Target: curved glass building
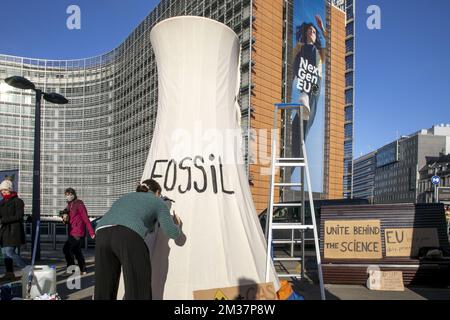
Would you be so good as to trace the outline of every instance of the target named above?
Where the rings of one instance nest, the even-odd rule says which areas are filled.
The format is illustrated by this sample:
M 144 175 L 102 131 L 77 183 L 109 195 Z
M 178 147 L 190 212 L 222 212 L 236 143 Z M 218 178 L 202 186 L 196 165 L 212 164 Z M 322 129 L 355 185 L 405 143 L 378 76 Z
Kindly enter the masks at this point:
M 0 77 L 5 78 L 14 75 L 20 75 L 29 79 L 46 92 L 57 92 L 66 96 L 70 102 L 66 107 L 43 102 L 42 109 L 42 141 L 41 176 L 42 214 L 54 215 L 64 207 L 63 189 L 70 186 L 76 189 L 87 205 L 91 214 L 101 214 L 114 196 L 131 188 L 132 176 L 136 180 L 139 171 L 135 166 L 137 159 L 145 159 L 145 151 L 139 152 L 146 147 L 145 139 L 149 140 L 150 132 L 132 122 L 137 115 L 150 119 L 151 110 L 144 100 L 134 103 L 127 100 L 127 88 L 120 81 L 128 69 L 122 69 L 124 59 L 118 59 L 117 53 L 114 51 L 105 55 L 84 60 L 64 61 L 41 60 L 4 56 L 0 56 Z M 19 90 L 4 86 L 0 96 L 0 108 L 2 124 L 1 135 L 0 170 L 10 170 L 15 169 L 19 171 L 19 191 L 26 204 L 27 214 L 30 210 L 32 187 L 34 116 L 34 92 Z
M 65 207 L 64 188 L 73 187 L 86 205 L 90 215 L 102 215 L 115 199 L 127 192 L 134 190 L 141 177 L 151 143 L 157 108 L 157 79 L 156 64 L 150 44 L 150 30 L 158 22 L 172 16 L 191 14 L 211 17 L 229 25 L 242 38 L 243 50 L 242 68 L 243 72 L 241 103 L 243 111 L 243 130 L 247 133 L 249 100 L 248 96 L 249 80 L 250 15 L 251 1 L 162 1 L 119 47 L 104 55 L 80 60 L 46 60 L 0 55 L 0 80 L 15 75 L 23 76 L 35 83 L 37 87 L 46 92 L 57 92 L 65 96 L 71 103 L 63 106 L 42 102 L 41 181 L 42 215 L 54 215 Z M 2 125 L 0 129 L 0 170 L 19 170 L 19 191 L 26 204 L 26 213 L 31 213 L 35 92 L 15 89 L 2 83 L 0 94 L 0 116 Z
M 242 129 L 245 160 L 256 207 L 259 212 L 267 207 L 269 188 L 269 176 L 263 173 L 271 164 L 260 159 L 270 159 L 270 141 L 254 135 L 260 131 L 269 132 L 273 126 L 273 104 L 283 101 L 283 72 L 285 63 L 283 27 L 288 12 L 293 4 L 293 0 L 162 0 L 155 8 L 118 48 L 100 56 L 78 60 L 46 60 L 0 55 L 0 80 L 13 76 L 23 76 L 35 83 L 37 87 L 47 92 L 57 92 L 67 97 L 71 103 L 61 106 L 42 102 L 41 215 L 54 215 L 65 206 L 64 189 L 68 187 L 75 188 L 92 216 L 102 215 L 119 196 L 134 189 L 141 177 L 150 146 L 157 113 L 157 99 L 158 93 L 156 64 L 150 43 L 150 31 L 155 24 L 167 18 L 182 15 L 196 15 L 212 18 L 229 26 L 239 35 L 241 43 L 241 80 L 240 103 L 242 111 Z M 0 170 L 19 170 L 19 192 L 26 205 L 26 213 L 31 214 L 34 119 L 34 92 L 18 90 L 1 83 L 0 88 Z M 342 195 L 343 168 L 342 163 L 344 126 L 343 101 L 331 103 L 330 114 L 335 114 L 342 118 L 331 132 L 339 137 L 333 142 L 328 136 L 329 145 L 335 146 L 337 156 L 326 164 L 328 169 L 327 182 L 329 193 L 324 197 Z M 333 13 L 345 17 L 345 12 L 342 4 L 336 5 L 336 0 L 322 0 L 331 4 Z M 337 75 L 329 81 L 337 88 L 344 88 L 344 76 Z M 333 31 L 345 32 L 344 22 L 333 23 Z M 345 66 L 343 55 L 337 55 L 333 64 Z M 253 152 L 254 146 L 259 150 L 258 154 Z

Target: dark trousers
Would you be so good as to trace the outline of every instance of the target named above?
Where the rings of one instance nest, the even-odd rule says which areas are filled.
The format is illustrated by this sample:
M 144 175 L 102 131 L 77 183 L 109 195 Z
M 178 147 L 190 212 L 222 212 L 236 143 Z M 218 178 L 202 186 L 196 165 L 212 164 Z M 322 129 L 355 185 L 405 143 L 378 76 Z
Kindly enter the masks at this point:
M 2 247 L 1 250 L 2 254 L 4 258 L 4 262 L 7 274 L 8 273 L 12 273 L 14 264 L 21 269 L 25 268 L 27 265 L 20 256 L 20 247 L 15 247 L 9 246 L 11 247 Z
M 74 257 L 75 257 L 78 263 L 79 269 L 80 267 L 80 272 L 82 272 L 86 271 L 86 265 L 85 260 L 83 254 L 81 250 L 82 238 L 77 237 L 69 236 L 67 240 L 64 245 L 63 249 L 68 267 L 76 264 L 75 263 Z
M 143 239 L 135 232 L 123 226 L 114 226 L 98 230 L 96 237 L 95 259 L 96 263 L 94 300 L 116 300 L 122 267 L 125 289 L 125 300 L 152 300 L 151 281 L 151 264 L 148 249 Z

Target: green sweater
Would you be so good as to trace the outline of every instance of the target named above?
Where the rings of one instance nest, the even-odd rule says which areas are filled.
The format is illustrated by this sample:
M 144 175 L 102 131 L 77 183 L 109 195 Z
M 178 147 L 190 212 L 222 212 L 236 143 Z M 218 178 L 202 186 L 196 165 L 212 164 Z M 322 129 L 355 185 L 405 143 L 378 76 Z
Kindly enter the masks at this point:
M 115 201 L 110 209 L 99 221 L 96 228 L 98 230 L 101 226 L 118 225 L 126 227 L 136 232 L 144 239 L 146 234 L 153 231 L 156 223 L 158 222 L 166 235 L 170 238 L 175 239 L 180 235 L 180 228 L 174 223 L 169 210 L 166 204 L 152 192 L 145 193 L 143 192 L 133 192 L 125 195 Z

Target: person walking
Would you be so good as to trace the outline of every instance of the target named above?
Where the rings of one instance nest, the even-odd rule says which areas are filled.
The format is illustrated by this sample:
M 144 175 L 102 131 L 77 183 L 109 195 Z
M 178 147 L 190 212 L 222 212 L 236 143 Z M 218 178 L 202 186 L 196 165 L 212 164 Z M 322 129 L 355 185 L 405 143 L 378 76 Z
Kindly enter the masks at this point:
M 18 267 L 22 269 L 26 266 L 26 264 L 18 253 L 19 248 L 26 243 L 25 238 L 25 234 L 23 221 L 24 213 L 24 201 L 18 197 L 17 193 L 13 191 L 13 186 L 12 181 L 5 179 L 0 185 L 0 191 L 3 199 L 0 202 L 0 221 L 1 225 L 0 230 L 0 245 L 3 256 L 6 269 L 6 273 L 0 280 L 1 282 L 15 280 L 16 278 L 14 272 L 14 264 Z
M 67 264 L 67 269 L 66 274 L 72 274 L 70 267 L 75 265 L 75 259 L 76 257 L 81 274 L 86 274 L 86 265 L 84 256 L 81 249 L 82 241 L 85 235 L 86 227 L 92 239 L 95 237 L 95 233 L 91 225 L 86 208 L 82 200 L 77 198 L 76 191 L 72 188 L 67 188 L 64 193 L 67 202 L 67 206 L 65 210 L 67 219 L 63 219 L 68 225 L 68 238 L 64 245 L 63 250 Z
M 138 186 L 136 192 L 128 193 L 117 200 L 99 222 L 96 229 L 96 241 L 95 258 L 96 264 L 94 300 L 116 300 L 121 271 L 123 268 L 123 274 L 125 290 L 124 300 L 152 300 L 151 277 L 151 264 L 149 252 L 144 240 L 146 235 L 154 230 L 156 224 L 159 223 L 162 230 L 170 239 L 177 239 L 181 233 L 182 222 L 175 214 L 171 216 L 169 208 L 161 198 L 161 187 L 155 180 L 149 179 Z

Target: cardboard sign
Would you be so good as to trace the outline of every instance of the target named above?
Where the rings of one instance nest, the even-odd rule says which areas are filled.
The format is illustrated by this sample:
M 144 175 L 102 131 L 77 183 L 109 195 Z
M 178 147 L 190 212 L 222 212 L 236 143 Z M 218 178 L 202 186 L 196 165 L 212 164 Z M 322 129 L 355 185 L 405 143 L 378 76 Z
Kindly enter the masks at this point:
M 260 284 L 248 285 L 233 287 L 194 291 L 193 293 L 194 297 L 194 300 L 277 300 L 277 295 L 273 283 L 267 283 L 265 284 Z
M 417 257 L 421 247 L 439 247 L 439 243 L 437 230 L 434 228 L 404 228 L 402 229 L 386 229 L 385 234 L 386 256 L 389 257 Z
M 335 220 L 325 221 L 324 238 L 324 257 L 330 259 L 382 259 L 382 254 L 381 233 L 380 220 L 355 220 L 351 221 Z
M 368 289 L 372 290 L 383 291 L 404 291 L 404 286 L 402 272 L 400 271 L 391 271 L 385 272 L 378 270 L 369 271 L 369 278 L 367 281 L 367 285 Z

